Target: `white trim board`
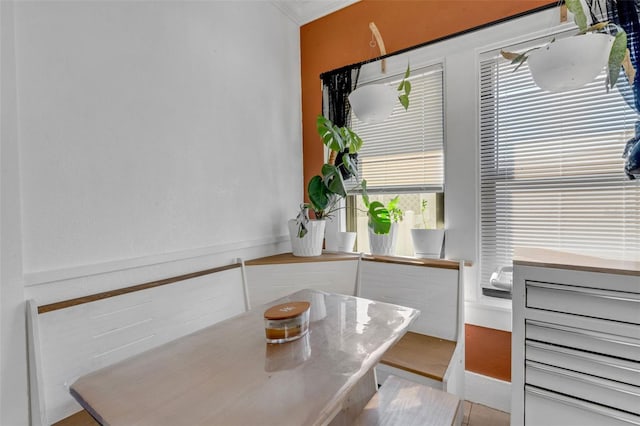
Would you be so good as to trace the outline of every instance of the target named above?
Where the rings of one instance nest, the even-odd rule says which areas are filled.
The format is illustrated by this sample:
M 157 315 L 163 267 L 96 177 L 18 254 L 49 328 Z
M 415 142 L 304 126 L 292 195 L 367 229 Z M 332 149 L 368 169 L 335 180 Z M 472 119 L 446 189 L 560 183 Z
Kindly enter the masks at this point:
M 490 328 L 511 332 L 512 330 L 512 311 L 510 306 L 508 306 L 475 302 L 466 300 L 465 303 L 465 323 Z
M 510 413 L 511 409 L 511 383 L 475 373 L 469 371 L 465 371 L 465 400 L 475 403 L 478 403 L 502 411 Z

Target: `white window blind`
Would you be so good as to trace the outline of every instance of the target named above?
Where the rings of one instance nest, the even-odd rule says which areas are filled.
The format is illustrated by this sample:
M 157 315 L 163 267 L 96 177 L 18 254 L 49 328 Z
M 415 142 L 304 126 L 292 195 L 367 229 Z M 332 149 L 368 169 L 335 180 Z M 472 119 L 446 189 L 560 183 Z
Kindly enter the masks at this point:
M 369 124 L 361 122 L 352 113 L 352 128 L 364 141 L 363 146 L 359 153 L 359 170 L 362 178 L 367 180 L 367 188 L 372 192 L 441 192 L 443 188 L 443 114 L 443 86 L 442 67 L 441 64 L 413 71 L 410 79 L 412 86 L 409 109 L 405 111 L 398 100 L 390 118 L 381 123 Z M 396 88 L 402 79 L 401 75 L 386 83 Z
M 515 246 L 537 246 L 616 258 L 635 256 L 640 249 L 640 186 L 637 181 L 628 181 L 624 174 L 621 154 L 626 141 L 633 136 L 633 127 L 638 116 L 625 102 L 616 88 L 606 93 L 604 85 L 604 72 L 593 82 L 580 89 L 562 93 L 543 92 L 534 83 L 526 64 L 513 73 L 514 66 L 494 53 L 481 58 L 480 88 L 481 200 L 481 282 L 487 284 L 492 271 L 499 267 L 511 265 Z

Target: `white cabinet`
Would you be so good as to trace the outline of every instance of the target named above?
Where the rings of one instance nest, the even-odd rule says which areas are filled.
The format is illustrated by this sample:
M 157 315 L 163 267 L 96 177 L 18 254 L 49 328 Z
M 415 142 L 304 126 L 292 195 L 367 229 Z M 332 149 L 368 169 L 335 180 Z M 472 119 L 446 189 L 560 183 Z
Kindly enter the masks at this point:
M 512 392 L 511 425 L 517 425 L 640 425 L 640 262 L 619 262 L 536 249 L 517 253 L 514 262 L 512 358 Z

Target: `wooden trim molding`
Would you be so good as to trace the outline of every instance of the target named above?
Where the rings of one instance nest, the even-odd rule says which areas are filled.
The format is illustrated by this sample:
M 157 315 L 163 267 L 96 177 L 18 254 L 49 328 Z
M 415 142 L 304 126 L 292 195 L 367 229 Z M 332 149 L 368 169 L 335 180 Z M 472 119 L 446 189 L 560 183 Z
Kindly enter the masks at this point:
M 394 256 L 368 255 L 364 255 L 362 259 L 365 261 L 398 264 L 431 267 L 459 270 L 459 262 L 457 261 L 441 259 L 414 258 Z
M 49 312 L 95 301 L 122 295 L 152 288 L 170 284 L 190 279 L 223 271 L 241 267 L 242 263 L 234 263 L 236 264 L 227 265 L 191 273 L 164 279 L 122 288 L 99 293 L 62 301 L 40 306 L 38 306 L 38 314 Z
M 244 262 L 247 266 L 301 263 L 340 261 L 356 260 L 362 256 L 358 253 L 347 253 L 323 252 L 320 256 L 304 257 L 294 256 L 290 253 L 284 253 L 272 256 L 254 259 Z M 366 261 L 411 265 L 442 268 L 459 270 L 459 261 L 441 259 L 433 259 L 393 256 L 386 256 L 372 255 L 364 254 L 361 258 Z M 465 261 L 464 265 L 468 267 L 472 266 L 472 262 Z
M 231 269 L 241 267 L 241 262 L 229 265 L 223 266 L 164 279 L 122 288 L 43 305 L 38 307 L 38 314 L 41 314 L 82 304 L 152 288 Z M 284 264 L 341 261 L 350 261 L 357 260 L 362 256 L 357 253 L 338 253 L 324 252 L 321 256 L 305 257 L 293 256 L 290 252 L 246 261 L 245 265 L 250 266 Z M 456 261 L 440 259 L 425 259 L 391 256 L 364 255 L 362 259 L 366 261 L 411 265 L 459 270 L 459 263 Z M 465 262 L 465 266 L 471 266 L 471 262 Z
M 360 256 L 359 254 L 343 253 L 334 253 L 324 252 L 319 256 L 303 257 L 291 255 L 293 253 L 286 253 L 245 261 L 245 265 L 249 266 L 266 265 L 281 264 L 304 263 L 319 262 L 342 261 L 357 260 Z

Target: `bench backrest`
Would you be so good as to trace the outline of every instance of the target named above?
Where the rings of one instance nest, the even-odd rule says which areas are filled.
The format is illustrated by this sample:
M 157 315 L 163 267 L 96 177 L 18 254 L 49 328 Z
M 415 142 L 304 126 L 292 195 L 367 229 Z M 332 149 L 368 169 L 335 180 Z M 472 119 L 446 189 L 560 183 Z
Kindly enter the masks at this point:
M 27 301 L 31 415 L 33 425 L 48 425 L 64 418 L 82 409 L 69 393 L 68 388 L 78 377 L 126 358 L 188 334 L 245 311 L 247 302 L 241 263 L 160 281 L 47 305 L 38 306 L 35 300 Z
M 463 263 L 450 262 L 450 264 L 435 267 L 416 264 L 383 263 L 378 261 L 371 261 L 364 258 L 361 263 L 359 271 L 358 295 L 365 298 L 406 306 L 420 310 L 421 314 L 410 327 L 410 331 L 453 341 L 464 340 L 463 327 L 463 290 L 462 277 Z
M 261 264 L 248 260 L 246 268 L 247 286 L 251 306 L 256 306 L 279 298 L 303 289 L 314 289 L 334 293 L 350 295 L 355 295 L 356 280 L 358 264 L 358 256 L 348 260 L 324 261 L 314 261 L 312 257 L 309 261 L 298 263 Z

